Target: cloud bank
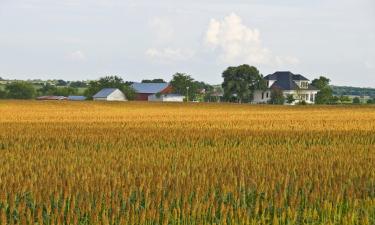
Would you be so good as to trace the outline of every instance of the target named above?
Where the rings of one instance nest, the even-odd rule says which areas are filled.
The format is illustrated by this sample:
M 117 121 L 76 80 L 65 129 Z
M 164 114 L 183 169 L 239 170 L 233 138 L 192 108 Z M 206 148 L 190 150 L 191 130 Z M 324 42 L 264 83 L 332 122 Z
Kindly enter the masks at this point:
M 261 39 L 259 30 L 250 28 L 243 24 L 242 19 L 236 14 L 232 13 L 220 21 L 215 19 L 211 19 L 205 37 L 205 43 L 212 49 L 219 53 L 219 58 L 222 62 L 234 64 L 245 63 L 260 65 L 283 66 L 281 65 L 299 64 L 299 59 L 292 56 L 277 56 L 273 54 L 271 50 L 263 46 Z

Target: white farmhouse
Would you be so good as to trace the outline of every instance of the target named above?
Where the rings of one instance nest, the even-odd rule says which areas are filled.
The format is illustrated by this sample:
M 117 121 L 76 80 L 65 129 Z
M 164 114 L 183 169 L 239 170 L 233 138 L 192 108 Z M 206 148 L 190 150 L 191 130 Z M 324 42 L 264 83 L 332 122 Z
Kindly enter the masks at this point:
M 114 88 L 105 88 L 103 89 L 93 96 L 93 100 L 98 101 L 127 101 L 126 97 L 123 92 L 118 89 Z
M 154 94 L 149 96 L 148 97 L 148 101 L 168 102 L 183 102 L 185 97 L 185 96 L 177 94 Z
M 294 74 L 288 71 L 285 72 L 276 72 L 273 74 L 268 75 L 264 77 L 267 83 L 267 90 L 256 90 L 254 93 L 253 103 L 268 103 L 271 99 L 271 93 L 273 89 L 278 89 L 282 91 L 285 98 L 289 95 L 293 95 L 295 101 L 290 104 L 295 104 L 304 101 L 308 104 L 315 104 L 316 94 L 320 91 L 310 84 L 308 79 L 303 76 L 299 74 Z

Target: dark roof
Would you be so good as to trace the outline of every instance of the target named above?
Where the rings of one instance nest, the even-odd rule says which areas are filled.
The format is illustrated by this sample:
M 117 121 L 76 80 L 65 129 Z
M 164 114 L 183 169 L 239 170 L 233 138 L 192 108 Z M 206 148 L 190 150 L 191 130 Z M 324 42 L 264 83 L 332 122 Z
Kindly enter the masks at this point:
M 116 88 L 105 88 L 103 89 L 93 96 L 93 98 L 105 98 L 107 97 L 115 91 L 119 89 Z
M 294 74 L 289 71 L 279 71 L 272 74 L 268 75 L 264 77 L 264 79 L 269 80 L 277 80 L 281 79 L 278 77 L 291 77 L 293 81 L 294 80 L 299 80 L 310 81 L 307 78 L 299 74 Z
M 277 88 L 285 90 L 294 90 L 298 89 L 298 85 L 292 80 L 288 79 L 280 79 L 278 80 L 274 83 L 273 84 L 271 87 L 272 88 Z
M 276 72 L 273 74 L 268 75 L 263 78 L 266 80 L 277 80 L 272 84 L 271 88 L 278 88 L 284 90 L 295 90 L 299 89 L 299 88 L 295 81 L 309 81 L 307 78 L 299 74 L 294 74 L 288 71 L 283 71 L 279 72 Z M 317 90 L 316 88 L 311 85 L 309 85 L 309 87 L 305 90 Z
M 294 74 L 293 76 L 293 80 L 299 80 L 308 81 L 310 80 L 305 77 L 299 74 Z
M 162 91 L 168 87 L 169 85 L 169 83 L 134 83 L 130 86 L 138 93 L 153 94 L 154 94 L 158 93 Z

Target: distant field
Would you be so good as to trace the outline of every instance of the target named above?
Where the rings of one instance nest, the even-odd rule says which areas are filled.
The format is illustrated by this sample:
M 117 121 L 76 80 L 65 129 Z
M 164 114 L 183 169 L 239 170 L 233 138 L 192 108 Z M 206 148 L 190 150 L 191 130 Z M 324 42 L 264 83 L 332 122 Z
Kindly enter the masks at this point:
M 346 106 L 303 106 L 299 107 L 216 104 L 168 104 L 132 102 L 124 103 L 0 101 L 0 224 L 375 224 L 375 107 L 367 106 L 350 107 Z

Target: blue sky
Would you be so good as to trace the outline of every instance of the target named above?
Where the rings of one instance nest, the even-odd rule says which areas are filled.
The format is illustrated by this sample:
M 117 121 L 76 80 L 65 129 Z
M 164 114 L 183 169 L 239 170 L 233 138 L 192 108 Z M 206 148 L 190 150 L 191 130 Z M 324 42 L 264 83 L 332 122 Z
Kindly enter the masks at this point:
M 309 1 L 283 0 L 235 0 L 231 1 L 217 0 L 160 0 L 156 1 L 134 0 L 0 0 L 0 77 L 25 79 L 42 78 L 61 78 L 70 80 L 93 79 L 106 75 L 119 75 L 126 80 L 137 81 L 143 78 L 162 78 L 169 80 L 175 72 L 184 72 L 190 74 L 196 79 L 214 84 L 222 82 L 221 73 L 228 66 L 246 63 L 258 67 L 264 76 L 277 70 L 287 70 L 304 75 L 311 79 L 323 75 L 330 77 L 334 84 L 375 87 L 375 2 L 371 0 L 313 0 Z

